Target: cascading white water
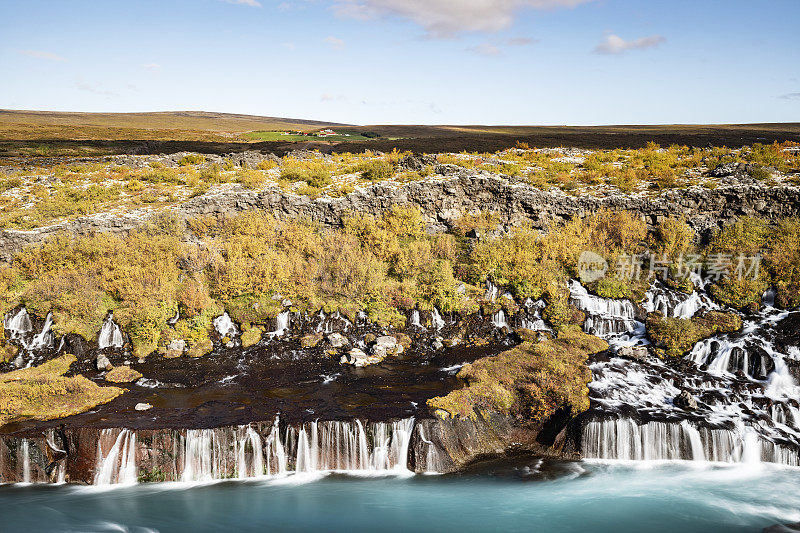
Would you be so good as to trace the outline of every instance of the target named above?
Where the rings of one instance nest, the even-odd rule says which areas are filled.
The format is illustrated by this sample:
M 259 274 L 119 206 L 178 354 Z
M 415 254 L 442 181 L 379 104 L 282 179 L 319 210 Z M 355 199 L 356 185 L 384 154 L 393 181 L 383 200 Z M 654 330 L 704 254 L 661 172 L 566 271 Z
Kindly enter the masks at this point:
M 800 455 L 797 451 L 764 439 L 750 427 L 742 425 L 734 429 L 697 428 L 687 421 L 677 422 L 650 422 L 640 425 L 628 418 L 593 420 L 585 425 L 582 436 L 582 447 L 585 458 L 622 460 L 685 460 L 746 463 L 771 462 L 800 466 Z
M 318 316 L 319 322 L 316 328 L 316 332 L 321 333 L 328 334 L 336 332 L 348 331 L 352 327 L 352 323 L 337 310 L 328 316 L 327 317 L 321 309 L 317 316 Z M 358 320 L 365 321 L 366 319 L 366 314 L 359 310 Z
M 33 328 L 31 320 L 26 308 L 23 305 L 17 313 L 12 316 L 6 316 L 4 319 L 4 329 L 9 332 L 9 339 L 17 342 L 24 343 L 25 336 L 31 332 Z
M 117 348 L 121 348 L 124 342 L 122 332 L 119 326 L 114 322 L 113 313 L 109 313 L 104 322 L 98 337 L 98 349 Z
M 642 304 L 644 309 L 648 313 L 658 311 L 667 317 L 678 318 L 691 318 L 701 310 L 720 309 L 707 295 L 702 294 L 695 290 L 691 294 L 687 294 L 677 291 L 669 289 L 655 280 L 651 285 L 646 294 L 645 299 Z
M 542 318 L 541 314 L 547 304 L 542 300 L 533 301 L 532 299 L 528 298 L 524 303 L 528 315 L 522 318 L 520 324 L 522 328 L 528 329 L 534 331 L 550 331 L 550 329 Z
M 289 330 L 290 326 L 290 310 L 285 310 L 277 315 L 276 320 L 276 329 L 268 334 L 271 336 L 282 336 Z
M 417 426 L 420 439 L 425 446 L 425 467 L 424 471 L 427 473 L 437 473 L 445 471 L 445 463 L 442 457 L 442 450 L 438 447 L 433 442 L 426 438 L 423 425 L 421 424 Z
M 571 280 L 569 286 L 571 303 L 588 315 L 584 327 L 584 331 L 605 339 L 622 334 L 644 334 L 644 325 L 636 319 L 636 313 L 634 305 L 628 300 L 607 299 L 592 295 L 576 280 Z
M 491 281 L 487 280 L 485 285 L 486 287 L 486 291 L 484 296 L 486 300 L 493 301 L 497 298 L 499 294 L 499 290 Z
M 30 451 L 29 439 L 22 439 L 21 446 L 22 461 L 23 483 L 30 483 L 31 481 Z
M 409 325 L 413 327 L 423 328 L 421 327 L 423 327 L 420 321 L 420 315 L 419 311 L 415 309 L 411 313 L 411 315 L 409 321 Z
M 247 478 L 291 472 L 301 473 L 337 471 L 402 471 L 407 469 L 408 454 L 414 419 L 410 418 L 392 422 L 378 422 L 365 425 L 359 420 L 347 421 L 314 421 L 295 427 L 287 427 L 282 437 L 277 418 L 266 437 L 254 426 L 243 426 L 237 429 L 201 430 L 187 430 L 180 453 L 184 460 L 179 468 L 181 481 L 207 481 L 229 477 Z M 230 465 L 227 451 L 229 447 L 234 449 Z
M 28 348 L 30 350 L 39 350 L 52 348 L 54 344 L 54 336 L 51 330 L 53 322 L 53 317 L 52 312 L 48 312 L 43 326 L 41 332 L 34 336 Z
M 432 317 L 431 315 L 432 324 L 433 328 L 437 331 L 441 329 L 445 326 L 445 322 L 440 313 L 438 309 L 435 306 L 432 311 Z
M 94 484 L 99 485 L 124 484 L 132 484 L 137 482 L 138 472 L 136 459 L 137 441 L 136 431 L 126 429 L 120 430 L 109 450 L 104 454 L 104 448 L 115 431 L 111 429 L 103 429 L 98 442 L 97 461 Z
M 215 329 L 221 338 L 227 337 L 232 339 L 239 335 L 239 330 L 226 311 L 223 314 L 213 319 L 212 323 Z
M 238 447 L 236 467 L 237 477 L 242 478 L 257 477 L 265 474 L 264 453 L 261 436 L 255 429 L 248 425 L 245 430 L 245 435 L 237 441 Z
M 501 328 L 508 327 L 508 323 L 507 321 L 505 312 L 501 309 L 494 313 L 492 317 L 492 324 L 497 328 Z
M 632 359 L 613 357 L 591 363 L 593 380 L 589 385 L 592 405 L 610 419 L 589 422 L 584 428 L 583 451 L 586 456 L 610 459 L 677 459 L 731 462 L 776 462 L 793 465 L 800 463 L 800 420 L 791 414 L 800 392 L 787 363 L 800 349 L 790 338 L 775 343 L 775 326 L 794 312 L 768 307 L 756 316 L 745 316 L 742 332 L 714 336 L 697 343 L 685 358 L 699 366 L 694 372 L 685 372 L 655 358 Z M 642 305 L 646 311 L 658 310 L 670 317 L 688 318 L 699 311 L 719 308 L 707 296 L 701 279 L 695 275 L 693 280 L 697 289 L 693 295 L 680 294 L 654 282 Z M 585 330 L 592 331 L 591 326 L 612 316 L 623 319 L 632 315 L 626 304 L 589 295 L 576 281 L 571 286 L 573 302 L 588 314 Z M 608 332 L 605 337 L 613 348 L 634 344 L 647 345 L 644 329 L 637 326 L 633 331 Z M 669 420 L 639 425 L 630 414 L 633 409 L 643 419 Z M 763 423 L 764 418 L 772 418 L 775 423 Z M 681 393 L 688 393 L 688 398 L 677 399 Z M 605 331 L 595 328 L 596 335 Z M 750 383 L 742 387 L 743 379 Z

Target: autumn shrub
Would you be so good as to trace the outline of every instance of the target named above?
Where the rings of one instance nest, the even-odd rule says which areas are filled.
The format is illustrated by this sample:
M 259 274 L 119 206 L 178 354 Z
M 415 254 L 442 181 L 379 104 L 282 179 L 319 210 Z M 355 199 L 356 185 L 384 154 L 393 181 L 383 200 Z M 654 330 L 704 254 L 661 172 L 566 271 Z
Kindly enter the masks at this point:
M 332 182 L 331 178 L 332 166 L 324 161 L 315 159 L 300 159 L 289 157 L 282 160 L 280 177 L 285 180 L 292 182 L 305 181 L 310 187 L 321 188 L 330 185 Z
M 357 171 L 360 172 L 362 178 L 375 182 L 388 180 L 392 177 L 393 171 L 393 166 L 388 161 L 381 159 L 373 159 L 375 160 L 364 161 L 357 166 Z

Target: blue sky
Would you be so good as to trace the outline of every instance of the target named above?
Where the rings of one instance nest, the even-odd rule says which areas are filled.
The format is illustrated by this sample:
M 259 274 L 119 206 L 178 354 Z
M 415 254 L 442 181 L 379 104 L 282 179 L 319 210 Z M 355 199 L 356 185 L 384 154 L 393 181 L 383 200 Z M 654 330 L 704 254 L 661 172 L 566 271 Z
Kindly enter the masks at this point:
M 800 0 L 142 0 L 0 1 L 0 108 L 81 111 L 200 110 L 315 119 L 361 124 L 610 124 L 800 122 Z

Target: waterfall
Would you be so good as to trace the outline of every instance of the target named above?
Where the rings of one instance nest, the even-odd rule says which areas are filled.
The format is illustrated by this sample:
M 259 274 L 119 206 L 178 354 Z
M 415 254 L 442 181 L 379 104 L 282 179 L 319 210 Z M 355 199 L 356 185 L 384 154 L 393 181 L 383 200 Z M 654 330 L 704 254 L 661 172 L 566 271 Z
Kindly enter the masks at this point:
M 301 428 L 298 437 L 296 461 L 295 472 L 310 472 L 316 470 L 316 466 L 312 461 L 312 451 L 310 446 L 305 428 Z M 316 428 L 316 423 L 313 423 L 315 430 Z
M 432 316 L 431 316 L 433 328 L 437 331 L 441 329 L 445 326 L 445 321 L 441 316 L 439 311 L 435 306 L 432 311 Z
M 444 471 L 445 467 L 445 463 L 441 456 L 442 450 L 438 447 L 433 442 L 426 438 L 423 425 L 421 424 L 417 426 L 420 439 L 425 446 L 425 467 L 424 471 L 427 473 L 435 473 Z
M 22 439 L 21 446 L 22 463 L 23 483 L 30 483 L 31 481 L 30 448 L 28 439 Z
M 54 336 L 51 329 L 53 323 L 52 312 L 48 312 L 43 326 L 41 332 L 34 336 L 28 349 L 31 350 L 39 350 L 52 348 L 54 344 Z
M 238 336 L 239 332 L 238 328 L 233 322 L 227 312 L 224 312 L 223 314 L 213 319 L 212 323 L 215 329 L 221 338 L 227 337 L 231 339 Z
M 499 295 L 499 290 L 491 281 L 487 279 L 485 286 L 486 286 L 485 299 L 490 301 L 494 301 Z
M 245 435 L 237 441 L 238 447 L 236 466 L 237 476 L 241 478 L 256 477 L 264 475 L 265 471 L 264 460 L 264 453 L 261 436 L 255 429 L 248 425 L 245 430 Z
M 602 338 L 607 338 L 622 334 L 630 334 L 644 329 L 643 324 L 635 320 L 636 314 L 634 305 L 628 300 L 607 299 L 592 295 L 576 280 L 572 280 L 569 285 L 570 293 L 570 302 L 581 310 L 587 313 L 587 317 L 584 327 L 584 331 Z
M 582 435 L 583 453 L 586 458 L 633 460 L 684 460 L 746 463 L 771 462 L 800 466 L 800 455 L 798 451 L 762 438 L 751 427 L 743 426 L 733 429 L 697 428 L 687 421 L 678 422 L 649 422 L 641 425 L 628 418 L 589 421 L 585 426 Z
M 224 428 L 217 430 L 187 430 L 183 446 L 183 460 L 180 477 L 181 481 L 205 481 L 230 477 L 249 478 L 269 474 L 340 471 L 402 471 L 407 469 L 409 446 L 415 419 L 410 418 L 391 422 L 378 422 L 365 425 L 359 420 L 347 421 L 312 421 L 293 428 L 288 426 L 282 436 L 277 418 L 269 428 L 250 425 L 237 428 Z M 232 457 L 228 457 L 227 449 L 233 449 Z
M 422 328 L 422 326 L 420 322 L 420 315 L 419 311 L 415 309 L 411 313 L 410 319 L 409 321 L 409 325 L 413 327 L 417 327 Z
M 665 317 L 680 318 L 691 318 L 701 310 L 719 309 L 719 306 L 712 302 L 708 296 L 700 293 L 695 290 L 691 294 L 687 294 L 677 291 L 669 289 L 661 284 L 655 280 L 646 293 L 645 299 L 642 304 L 646 312 L 660 311 Z
M 324 312 L 321 309 L 318 314 L 319 322 L 316 328 L 316 332 L 327 334 L 343 331 L 348 331 L 353 325 L 347 318 L 343 317 L 338 310 L 334 312 L 329 316 L 326 316 Z M 366 315 L 361 311 L 359 311 L 358 320 L 366 320 Z M 286 324 L 286 329 L 288 329 L 288 320 Z
M 492 317 L 492 324 L 497 328 L 501 328 L 508 327 L 508 323 L 506 319 L 506 314 L 502 309 L 494 313 Z
M 541 314 L 546 305 L 544 301 L 540 299 L 535 302 L 528 297 L 523 304 L 527 311 L 527 316 L 521 318 L 520 327 L 534 331 L 550 331 L 550 329 L 544 321 Z
M 187 430 L 185 438 L 184 459 L 181 481 L 208 481 L 221 478 L 219 465 L 215 458 L 219 458 L 220 454 L 214 454 L 217 445 L 214 431 L 209 429 L 201 430 Z
M 28 345 L 27 340 L 28 335 L 32 332 L 33 326 L 29 315 L 26 308 L 22 306 L 17 313 L 12 316 L 6 315 L 3 322 L 3 326 L 9 334 L 9 340 L 17 342 L 27 349 Z
M 48 446 L 58 457 L 49 478 L 61 482 L 68 478 L 74 481 L 85 481 L 98 485 L 114 485 L 135 484 L 139 479 L 190 482 L 202 482 L 234 478 L 247 479 L 296 473 L 369 472 L 381 474 L 408 472 L 410 445 L 415 423 L 413 418 L 382 422 L 366 422 L 357 419 L 345 421 L 312 421 L 295 425 L 283 425 L 277 417 L 274 421 L 211 429 L 164 430 L 103 429 L 98 432 L 93 457 L 85 458 L 86 445 L 82 444 L 70 453 L 78 453 L 76 460 L 55 445 L 56 432 L 45 433 L 43 440 L 19 439 L 15 450 L 17 467 L 12 481 L 30 481 L 43 478 L 36 464 L 41 464 L 41 450 Z M 427 470 L 432 471 L 443 462 L 437 457 L 440 452 L 432 445 L 428 452 Z M 86 460 L 93 461 L 94 467 L 88 480 L 83 465 Z
M 97 462 L 94 481 L 95 485 L 128 484 L 136 483 L 138 478 L 138 470 L 136 460 L 137 440 L 135 431 L 124 429 L 119 432 L 107 454 L 104 454 L 103 447 L 113 434 L 113 429 L 103 429 L 98 442 Z
M 285 310 L 277 315 L 276 320 L 276 329 L 267 335 L 274 336 L 282 336 L 289 330 L 290 326 L 290 314 L 289 310 Z
M 113 312 L 110 312 L 104 322 L 98 337 L 98 348 L 102 350 L 108 348 L 121 348 L 123 345 L 123 339 L 122 332 L 118 325 L 113 321 Z

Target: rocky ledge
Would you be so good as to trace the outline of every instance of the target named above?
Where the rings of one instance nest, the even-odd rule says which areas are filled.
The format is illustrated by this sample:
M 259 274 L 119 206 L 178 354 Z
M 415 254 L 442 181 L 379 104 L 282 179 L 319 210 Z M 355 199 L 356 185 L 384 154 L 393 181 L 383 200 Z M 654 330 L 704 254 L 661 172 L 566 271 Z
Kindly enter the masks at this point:
M 84 234 L 100 231 L 125 232 L 140 226 L 157 214 L 165 211 L 187 218 L 203 215 L 222 216 L 250 210 L 265 210 L 280 219 L 306 218 L 331 227 L 341 227 L 345 217 L 352 213 L 379 213 L 396 204 L 411 204 L 419 207 L 428 221 L 430 232 L 443 231 L 450 227 L 465 213 L 496 212 L 507 228 L 529 221 L 535 228 L 544 229 L 555 223 L 603 209 L 624 210 L 637 214 L 652 224 L 670 215 L 684 217 L 702 237 L 742 216 L 755 216 L 770 221 L 800 215 L 800 188 L 788 185 L 770 186 L 737 183 L 714 188 L 692 187 L 682 190 L 668 190 L 656 195 L 631 195 L 608 191 L 606 195 L 594 194 L 572 195 L 560 190 L 542 190 L 526 184 L 512 182 L 504 176 L 482 171 L 472 171 L 449 165 L 437 165 L 435 178 L 408 183 L 382 182 L 337 198 L 323 197 L 314 199 L 286 192 L 275 186 L 259 191 L 250 190 L 237 185 L 228 185 L 163 211 L 140 210 L 123 214 L 101 213 L 33 230 L 0 230 L 0 261 L 8 261 L 24 246 L 42 241 L 52 235 L 62 231 Z

